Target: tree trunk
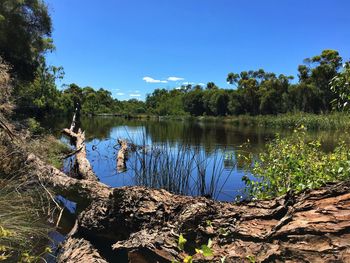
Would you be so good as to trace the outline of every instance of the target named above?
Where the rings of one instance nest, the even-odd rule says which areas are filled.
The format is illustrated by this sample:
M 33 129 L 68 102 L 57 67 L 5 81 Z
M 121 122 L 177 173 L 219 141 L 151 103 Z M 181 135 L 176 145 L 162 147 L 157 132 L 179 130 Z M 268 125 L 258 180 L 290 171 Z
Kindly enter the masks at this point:
M 195 248 L 199 248 L 211 239 L 213 256 L 207 257 L 197 253 L 193 259 L 202 262 L 219 262 L 222 257 L 227 262 L 350 262 L 350 182 L 326 186 L 318 190 L 306 191 L 298 195 L 287 195 L 273 200 L 241 203 L 237 204 L 213 201 L 208 199 L 174 195 L 164 190 L 149 189 L 142 187 L 126 187 L 113 189 L 113 193 L 109 198 L 95 201 L 79 216 L 77 228 L 67 241 L 60 253 L 60 258 L 70 258 L 71 253 L 78 253 L 79 248 L 71 250 L 67 245 L 77 239 L 83 238 L 94 247 L 99 249 L 101 257 L 108 262 L 122 262 L 128 259 L 132 262 L 170 262 L 174 260 L 182 262 L 186 255 L 195 255 Z M 178 246 L 178 237 L 180 233 L 186 238 L 185 251 L 180 250 Z

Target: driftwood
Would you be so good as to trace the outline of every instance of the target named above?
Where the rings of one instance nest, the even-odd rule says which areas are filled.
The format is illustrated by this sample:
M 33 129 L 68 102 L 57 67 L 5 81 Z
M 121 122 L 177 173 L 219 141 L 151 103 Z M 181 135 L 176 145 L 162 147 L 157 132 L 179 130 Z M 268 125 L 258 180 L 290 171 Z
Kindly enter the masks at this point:
M 64 129 L 63 132 L 67 135 L 71 137 L 75 142 L 76 147 L 77 151 L 76 156 L 76 162 L 77 170 L 79 175 L 82 179 L 91 180 L 98 180 L 97 176 L 95 174 L 92 169 L 91 165 L 86 156 L 85 134 L 85 133 L 80 130 L 79 128 L 77 133 L 74 132 L 69 129 Z
M 350 262 L 350 181 L 327 185 L 322 188 L 295 195 L 291 193 L 276 199 L 265 201 L 244 202 L 238 204 L 214 201 L 206 198 L 174 195 L 164 190 L 149 189 L 144 187 L 133 187 L 111 188 L 98 181 L 86 157 L 86 151 L 84 147 L 84 133 L 80 131 L 76 133 L 69 130 L 64 132 L 76 140 L 77 149 L 83 148 L 77 154 L 81 178 L 72 178 L 42 161 L 33 154 L 26 154 L 26 168 L 42 182 L 54 189 L 56 193 L 78 203 L 82 212 L 78 216 L 75 226 L 59 250 L 57 262 L 170 262 L 174 260 L 181 262 L 188 255 L 193 255 L 194 262 L 219 262 L 224 259 L 228 262 Z M 207 242 L 211 238 L 213 256 L 205 257 L 194 250 Z M 181 233 L 187 240 L 183 251 L 178 247 L 178 240 Z
M 120 146 L 120 148 L 117 155 L 117 168 L 118 172 L 122 172 L 126 170 L 126 163 L 128 156 L 128 144 L 126 140 L 122 140 L 118 139 L 118 143 Z

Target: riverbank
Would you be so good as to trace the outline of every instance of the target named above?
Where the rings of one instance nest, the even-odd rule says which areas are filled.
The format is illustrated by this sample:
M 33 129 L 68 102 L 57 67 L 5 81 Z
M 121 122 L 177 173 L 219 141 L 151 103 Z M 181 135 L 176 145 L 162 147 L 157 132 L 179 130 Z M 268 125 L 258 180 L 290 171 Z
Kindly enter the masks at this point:
M 303 125 L 307 130 L 335 130 L 350 129 L 350 114 L 347 113 L 337 112 L 326 114 L 316 114 L 299 112 L 297 113 L 290 113 L 275 115 L 264 115 L 252 116 L 248 115 L 230 116 L 171 116 L 173 115 L 165 116 L 149 115 L 145 114 L 131 115 L 107 114 L 97 114 L 94 116 L 115 117 L 123 117 L 127 119 L 154 120 L 168 120 L 191 121 L 214 122 L 219 122 L 230 123 L 236 126 L 241 126 L 262 127 L 271 128 L 294 129 Z

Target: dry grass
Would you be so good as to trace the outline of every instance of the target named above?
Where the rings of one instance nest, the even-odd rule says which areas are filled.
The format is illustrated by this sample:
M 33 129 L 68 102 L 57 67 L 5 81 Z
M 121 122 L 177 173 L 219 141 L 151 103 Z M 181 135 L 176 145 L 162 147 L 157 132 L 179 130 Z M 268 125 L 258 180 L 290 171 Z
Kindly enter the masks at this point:
M 57 165 L 60 161 L 58 157 L 58 152 L 64 147 L 55 138 L 51 137 L 41 138 L 41 140 L 29 141 L 28 131 L 15 131 L 14 127 L 7 119 L 13 108 L 11 101 L 11 79 L 8 73 L 9 67 L 0 60 L 0 261 L 5 260 L 8 262 L 20 262 L 22 256 L 22 262 L 28 262 L 23 260 L 23 255 L 38 255 L 38 248 L 47 242 L 49 229 L 51 229 L 47 220 L 55 221 L 57 208 L 53 202 L 52 196 L 45 187 L 35 176 L 30 174 L 25 164 L 27 152 L 33 152 L 47 161 L 51 161 Z M 30 258 L 34 260 L 35 256 Z

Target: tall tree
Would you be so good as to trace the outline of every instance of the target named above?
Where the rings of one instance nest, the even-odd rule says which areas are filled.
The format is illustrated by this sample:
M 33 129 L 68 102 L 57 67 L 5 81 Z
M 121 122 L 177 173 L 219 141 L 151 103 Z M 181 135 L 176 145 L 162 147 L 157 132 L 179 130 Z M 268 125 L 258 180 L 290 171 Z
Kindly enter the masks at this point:
M 315 111 L 320 111 L 327 112 L 331 110 L 331 102 L 334 98 L 334 94 L 330 91 L 329 85 L 331 81 L 337 74 L 339 70 L 342 63 L 342 59 L 337 51 L 333 50 L 324 50 L 321 54 L 304 60 L 305 65 L 302 65 L 298 67 L 299 73 L 300 84 L 303 85 L 314 86 L 313 89 L 317 90 L 318 95 L 320 99 L 319 106 Z

